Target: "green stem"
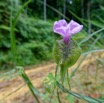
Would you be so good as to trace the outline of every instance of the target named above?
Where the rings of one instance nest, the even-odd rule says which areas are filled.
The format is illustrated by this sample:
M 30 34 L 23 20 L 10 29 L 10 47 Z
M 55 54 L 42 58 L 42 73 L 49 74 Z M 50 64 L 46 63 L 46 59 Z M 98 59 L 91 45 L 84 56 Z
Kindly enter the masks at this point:
M 65 68 L 65 67 L 61 65 L 60 68 L 61 75 L 62 85 L 64 85 L 64 82 L 67 70 L 69 69 L 67 68 Z
M 68 76 L 69 74 L 67 69 L 67 80 L 69 88 L 70 91 L 71 89 L 70 82 L 70 78 Z
M 38 99 L 38 97 L 37 97 L 35 92 L 37 92 L 36 89 L 31 82 L 25 72 L 24 71 L 21 75 L 23 79 L 25 82 L 25 84 L 26 82 L 31 92 L 35 98 L 37 102 L 38 103 L 40 103 Z
M 55 82 L 57 80 L 57 76 L 58 68 L 60 63 L 58 63 L 55 70 Z M 52 97 L 54 95 L 54 91 L 56 87 L 55 85 L 54 88 L 52 92 L 51 93 Z M 52 98 L 50 98 L 49 103 L 51 103 Z
M 61 63 L 58 63 L 55 70 L 55 81 L 57 77 L 58 68 L 60 64 Z
M 60 98 L 60 94 L 58 90 L 58 87 L 57 89 L 57 96 L 59 103 L 62 103 Z
M 13 60 L 16 64 L 16 44 L 14 32 L 12 19 L 13 9 L 11 7 L 10 20 L 10 33 L 11 45 L 12 57 Z M 11 5 L 13 8 L 13 1 L 11 0 Z

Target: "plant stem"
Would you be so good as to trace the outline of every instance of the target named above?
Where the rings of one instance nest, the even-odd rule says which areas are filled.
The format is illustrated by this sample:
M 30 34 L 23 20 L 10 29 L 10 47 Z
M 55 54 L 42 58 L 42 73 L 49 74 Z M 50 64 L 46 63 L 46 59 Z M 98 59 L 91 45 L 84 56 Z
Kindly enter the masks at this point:
M 59 65 L 59 63 L 58 63 L 55 70 L 55 81 L 57 77 L 57 75 Z
M 25 84 L 26 82 L 31 92 L 35 98 L 37 102 L 38 103 L 40 103 L 38 99 L 38 97 L 37 97 L 35 92 L 37 92 L 36 89 L 31 82 L 25 72 L 24 71 L 21 75 L 23 79 L 25 82 Z
M 60 97 L 60 95 L 57 87 L 57 92 L 58 102 L 61 103 L 62 103 Z
M 15 63 L 16 63 L 16 44 L 14 32 L 13 26 L 13 22 L 12 17 L 13 11 L 12 7 L 13 9 L 13 1 L 11 0 L 11 7 L 12 5 L 10 16 L 10 33 L 11 45 L 12 58 Z
M 70 91 L 71 89 L 70 82 L 70 78 L 68 76 L 69 74 L 67 69 L 67 80 L 69 88 Z

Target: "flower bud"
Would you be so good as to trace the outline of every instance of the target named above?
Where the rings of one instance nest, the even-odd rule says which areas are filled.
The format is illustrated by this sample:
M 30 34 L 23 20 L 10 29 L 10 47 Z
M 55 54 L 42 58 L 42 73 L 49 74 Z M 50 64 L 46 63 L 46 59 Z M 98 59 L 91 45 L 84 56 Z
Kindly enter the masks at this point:
M 77 45 L 76 41 L 75 41 L 71 39 L 70 38 L 70 42 L 67 44 L 62 41 L 64 40 L 57 40 L 54 46 L 54 51 L 53 52 L 55 61 L 58 65 L 59 62 L 61 66 L 65 68 L 68 68 L 75 64 L 78 59 L 79 58 L 81 54 L 81 50 L 79 46 Z

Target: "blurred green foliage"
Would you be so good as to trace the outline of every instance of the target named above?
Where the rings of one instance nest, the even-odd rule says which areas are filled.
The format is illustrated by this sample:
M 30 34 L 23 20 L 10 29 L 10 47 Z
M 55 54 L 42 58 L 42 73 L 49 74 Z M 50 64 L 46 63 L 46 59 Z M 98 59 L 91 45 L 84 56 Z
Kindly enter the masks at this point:
M 53 57 L 51 53 L 53 45 L 54 39 L 53 40 L 52 27 L 52 21 L 48 22 L 41 20 L 35 18 L 31 16 L 28 16 L 23 10 L 23 12 L 20 16 L 16 25 L 15 32 L 17 48 L 18 57 L 18 61 L 20 61 L 21 65 L 25 65 L 34 64 L 38 63 L 38 62 L 43 60 L 47 60 Z M 10 49 L 11 49 L 10 36 L 10 15 L 11 3 L 10 1 L 6 2 L 3 0 L 1 1 L 0 2 L 0 14 L 1 12 L 0 19 L 0 54 L 0 65 L 9 64 L 13 64 L 13 62 L 11 56 L 12 55 Z M 15 5 L 13 11 L 13 15 L 11 16 L 15 17 L 14 16 L 18 11 L 18 10 L 21 6 L 21 4 L 17 5 Z M 14 1 L 13 4 L 16 4 L 16 1 Z M 7 8 L 4 7 L 7 6 Z
M 48 60 L 52 58 L 52 50 L 54 42 L 54 37 L 52 29 L 53 23 L 56 20 L 64 18 L 62 17 L 64 16 L 58 14 L 61 13 L 63 14 L 65 0 L 55 0 L 47 0 L 47 5 L 50 5 L 46 7 L 47 14 L 46 12 L 47 21 L 43 21 L 44 15 L 44 11 L 43 9 L 44 5 L 44 1 L 40 0 L 32 0 L 32 2 L 27 6 L 25 8 L 19 17 L 15 29 L 16 42 L 17 48 L 17 52 L 18 56 L 17 59 L 20 63 L 21 65 L 25 65 L 36 64 L 44 60 Z M 89 32 L 88 32 L 90 29 L 90 34 L 102 28 L 104 28 L 104 19 L 103 21 L 104 13 L 104 1 L 102 0 L 66 0 L 66 11 L 65 15 L 68 19 L 69 17 L 68 23 L 70 19 L 74 19 L 74 20 L 79 22 L 84 25 L 84 30 L 78 34 L 74 36 L 72 37 L 79 42 L 84 38 L 86 38 Z M 2 66 L 6 64 L 13 64 L 11 49 L 10 36 L 10 26 L 11 18 L 15 18 L 14 17 L 22 6 L 27 0 L 0 0 L 0 66 Z M 80 45 L 85 50 L 83 51 L 88 50 L 88 49 L 98 36 L 99 35 L 101 35 L 100 39 L 98 40 L 96 46 L 93 48 L 102 48 L 104 44 L 104 37 L 103 32 L 99 32 L 101 33 L 94 35 L 91 39 L 84 43 Z M 56 9 L 57 10 L 59 11 L 57 13 Z M 12 9 L 12 14 L 11 12 Z M 91 26 L 88 25 L 90 24 Z

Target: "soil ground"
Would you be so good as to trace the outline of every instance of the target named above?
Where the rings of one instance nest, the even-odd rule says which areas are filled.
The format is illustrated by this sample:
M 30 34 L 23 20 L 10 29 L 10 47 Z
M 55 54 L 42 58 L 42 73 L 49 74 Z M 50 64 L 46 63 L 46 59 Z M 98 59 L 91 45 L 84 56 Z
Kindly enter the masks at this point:
M 85 94 L 86 95 L 96 98 L 103 96 L 104 96 L 104 63 L 103 63 L 98 59 L 100 58 L 104 59 L 104 54 L 103 52 L 101 53 L 96 53 L 88 55 L 86 59 L 83 62 L 73 78 L 71 82 L 72 91 Z M 35 103 L 34 99 L 31 94 L 28 88 L 24 83 L 22 79 L 22 78 L 19 77 L 8 80 L 2 80 L 2 77 L 0 80 L 0 103 Z M 30 67 L 26 67 L 25 71 L 34 85 L 35 87 L 39 89 L 39 91 L 42 91 L 43 85 L 42 87 L 42 82 L 45 77 L 51 72 L 54 73 L 56 64 L 53 62 L 49 63 L 45 63 L 44 65 L 40 65 L 37 67 L 32 66 Z M 81 59 L 81 57 L 78 62 L 72 67 L 71 66 L 70 73 L 75 69 L 75 68 L 78 64 Z M 80 101 L 76 103 L 87 103 L 84 101 Z

